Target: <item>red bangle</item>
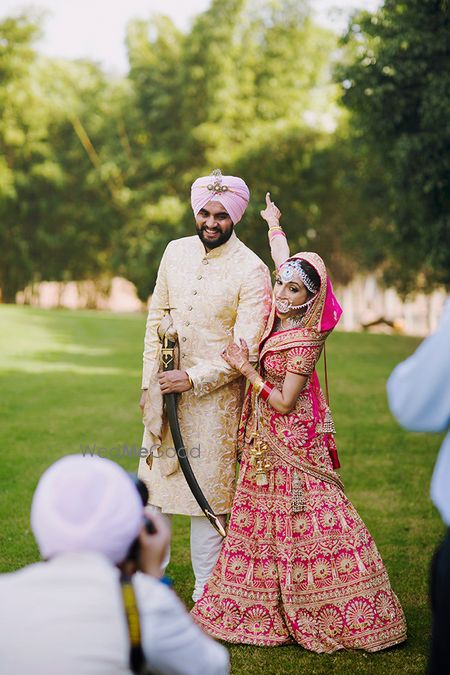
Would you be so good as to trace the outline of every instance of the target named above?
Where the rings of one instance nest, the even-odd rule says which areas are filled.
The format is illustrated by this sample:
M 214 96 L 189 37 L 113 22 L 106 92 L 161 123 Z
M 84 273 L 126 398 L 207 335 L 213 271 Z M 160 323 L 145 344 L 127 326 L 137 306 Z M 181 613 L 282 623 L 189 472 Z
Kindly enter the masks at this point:
M 267 401 L 275 386 L 270 383 L 266 381 L 265 381 L 263 385 L 262 389 L 259 395 L 262 400 Z

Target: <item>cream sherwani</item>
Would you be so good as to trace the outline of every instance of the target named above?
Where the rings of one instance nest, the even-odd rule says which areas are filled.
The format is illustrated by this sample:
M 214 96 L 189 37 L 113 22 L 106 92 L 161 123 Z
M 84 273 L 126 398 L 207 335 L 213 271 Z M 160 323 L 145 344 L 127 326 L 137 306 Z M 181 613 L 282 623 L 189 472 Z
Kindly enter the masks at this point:
M 250 360 L 256 363 L 259 343 L 270 309 L 271 293 L 270 275 L 265 264 L 233 234 L 226 243 L 207 253 L 198 236 L 186 237 L 169 243 L 162 258 L 154 291 L 150 304 L 146 329 L 142 386 L 148 387 L 157 370 L 155 362 L 159 357 L 159 342 L 156 330 L 169 306 L 178 335 L 180 352 L 180 369 L 188 371 L 194 388 L 178 397 L 178 415 L 185 445 L 192 468 L 205 495 L 216 514 L 225 514 L 231 511 L 236 475 L 236 434 L 242 406 L 244 382 L 221 358 L 221 352 L 231 340 L 246 339 L 250 349 Z M 179 467 L 169 476 L 162 475 L 160 458 L 155 457 L 150 471 L 144 458 L 140 461 L 139 474 L 149 488 L 150 502 L 170 514 L 202 515 Z M 161 451 L 169 456 L 174 454 L 172 436 L 165 424 L 163 428 Z M 147 430 L 144 434 L 143 447 L 149 449 L 151 442 Z

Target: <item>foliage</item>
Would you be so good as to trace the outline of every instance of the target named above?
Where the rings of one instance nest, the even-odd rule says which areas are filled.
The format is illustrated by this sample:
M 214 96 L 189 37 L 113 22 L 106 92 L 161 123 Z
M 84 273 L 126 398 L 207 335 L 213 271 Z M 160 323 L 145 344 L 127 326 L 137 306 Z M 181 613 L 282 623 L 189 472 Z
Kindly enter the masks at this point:
M 41 150 L 39 133 L 30 134 L 25 122 L 19 119 L 18 112 L 28 103 L 23 84 L 27 76 L 27 70 L 35 58 L 30 46 L 31 42 L 38 34 L 38 26 L 21 17 L 17 19 L 7 19 L 1 24 L 0 37 L 0 219 L 0 288 L 7 299 L 15 296 L 15 290 L 19 289 L 30 279 L 31 259 L 28 240 L 23 234 L 14 209 L 18 203 L 17 181 L 20 176 L 20 161 L 25 153 L 34 160 Z M 22 147 L 27 140 L 27 148 Z
M 28 126 L 31 132 L 20 137 L 13 157 L 6 139 L 14 137 L 14 128 L 6 128 L 3 135 L 9 171 L 3 182 L 1 235 L 3 242 L 1 287 L 4 300 L 11 301 L 22 286 L 43 279 L 69 280 L 119 273 L 135 282 L 140 297 L 145 300 L 152 288 L 161 254 L 169 238 L 193 233 L 189 202 L 189 185 L 196 176 L 218 166 L 244 174 L 254 192 L 256 213 L 268 187 L 278 181 L 274 170 L 263 177 L 270 185 L 255 180 L 259 158 L 265 154 L 265 144 L 275 137 L 294 141 L 294 147 L 308 146 L 308 154 L 329 135 L 323 131 L 313 132 L 306 122 L 308 112 L 320 126 L 336 97 L 336 91 L 329 81 L 330 54 L 335 45 L 335 37 L 311 23 L 307 3 L 288 0 L 214 0 L 208 10 L 197 17 L 189 34 L 181 34 L 167 17 L 157 16 L 148 21 L 133 21 L 126 33 L 130 67 L 128 77 L 111 83 L 93 64 L 43 60 L 33 51 L 32 41 L 39 27 L 34 18 L 21 17 L 1 25 L 2 35 L 16 31 L 7 38 L 18 54 L 5 60 L 19 97 L 9 96 L 9 119 L 18 119 L 21 127 Z M 291 199 L 296 177 L 291 173 L 283 199 L 299 223 L 303 210 L 299 199 Z M 267 247 L 264 229 L 256 230 L 256 223 L 249 229 L 257 235 L 252 245 L 260 252 Z M 38 149 L 29 147 L 34 138 Z
M 448 220 L 448 78 L 448 6 L 435 1 L 387 2 L 377 15 L 363 13 L 354 18 L 339 51 L 336 35 L 314 24 L 308 0 L 212 0 L 209 9 L 197 16 L 189 32 L 181 33 L 167 16 L 130 22 L 126 38 L 130 67 L 127 77 L 110 79 L 95 64 L 42 58 L 32 46 L 42 26 L 39 17 L 27 14 L 0 22 L 0 298 L 12 303 L 18 290 L 42 280 L 94 279 L 105 283 L 116 273 L 133 280 L 142 301 L 151 293 L 162 252 L 170 239 L 194 233 L 189 201 L 191 180 L 216 168 L 243 176 L 251 189 L 252 200 L 238 234 L 268 262 L 266 228 L 259 215 L 267 189 L 280 204 L 292 250 L 315 248 L 325 259 L 335 280 L 346 282 L 359 270 L 384 270 L 385 278 L 405 291 L 446 281 L 449 267 Z M 344 82 L 343 95 L 331 72 L 338 60 L 337 79 Z
M 374 161 L 379 168 L 379 183 L 386 192 L 387 211 L 383 230 L 386 236 L 385 253 L 386 279 L 406 292 L 418 285 L 428 288 L 441 283 L 450 285 L 450 124 L 448 112 L 450 105 L 450 16 L 448 3 L 441 0 L 386 0 L 382 8 L 374 15 L 365 12 L 354 16 L 344 41 L 350 54 L 349 62 L 338 67 L 338 75 L 344 85 L 343 102 L 353 113 L 353 123 L 356 127 L 355 142 L 367 159 L 366 166 Z
M 106 175 L 109 168 L 98 159 L 95 166 L 96 152 L 89 135 L 95 139 L 101 137 L 102 125 L 98 120 L 98 100 L 104 97 L 108 85 L 99 70 L 89 63 L 60 63 L 39 58 L 32 50 L 32 41 L 37 34 L 37 26 L 24 17 L 7 20 L 0 25 L 1 46 L 3 51 L 0 94 L 1 117 L 0 130 L 0 146 L 2 150 L 0 193 L 0 285 L 4 302 L 14 301 L 15 293 L 29 283 L 41 280 L 59 280 L 95 278 L 106 269 L 112 231 L 118 220 L 107 184 L 114 180 Z M 81 136 L 90 150 L 90 158 L 80 142 Z M 88 120 L 88 132 L 83 125 L 82 118 Z
M 129 28 L 127 41 L 131 66 L 129 75 L 135 94 L 136 109 L 145 143 L 136 166 L 136 200 L 140 215 L 127 225 L 127 241 L 135 243 L 122 248 L 122 267 L 137 284 L 141 297 L 145 297 L 153 283 L 162 248 L 171 236 L 193 233 L 188 199 L 190 183 L 199 175 L 209 173 L 215 167 L 244 176 L 253 194 L 253 203 L 238 233 L 259 253 L 267 258 L 267 238 L 259 214 L 267 188 L 283 184 L 283 191 L 278 193 L 289 207 L 286 211 L 298 240 L 311 228 L 303 219 L 305 209 L 298 194 L 298 177 L 295 172 L 303 160 L 294 158 L 295 151 L 307 147 L 308 157 L 330 140 L 324 125 L 337 96 L 336 88 L 330 81 L 330 55 L 335 46 L 335 36 L 311 23 L 307 2 L 278 1 L 248 2 L 241 0 L 214 0 L 209 9 L 196 19 L 189 34 L 181 35 L 167 18 L 156 17 L 150 22 L 134 22 Z M 322 239 L 328 242 L 340 240 L 323 235 Z M 324 197 L 328 185 L 318 189 Z M 314 120 L 315 132 L 306 122 Z M 161 205 L 174 207 L 163 212 Z M 151 199 L 157 205 L 147 206 Z

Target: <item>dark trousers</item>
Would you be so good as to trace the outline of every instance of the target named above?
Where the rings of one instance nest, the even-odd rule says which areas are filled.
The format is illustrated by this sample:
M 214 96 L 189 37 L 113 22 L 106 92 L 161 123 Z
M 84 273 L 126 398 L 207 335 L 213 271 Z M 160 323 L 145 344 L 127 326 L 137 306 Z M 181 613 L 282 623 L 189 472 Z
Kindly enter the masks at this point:
M 450 675 L 450 527 L 442 542 L 435 552 L 431 566 L 431 582 L 430 586 L 432 615 L 432 629 L 429 665 L 429 675 Z

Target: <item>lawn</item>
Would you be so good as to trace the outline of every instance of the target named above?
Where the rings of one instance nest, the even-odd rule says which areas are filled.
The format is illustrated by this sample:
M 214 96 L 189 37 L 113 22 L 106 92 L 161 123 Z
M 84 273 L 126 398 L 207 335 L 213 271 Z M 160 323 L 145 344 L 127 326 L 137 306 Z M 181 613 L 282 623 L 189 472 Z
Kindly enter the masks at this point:
M 0 408 L 2 457 L 0 463 L 0 572 L 8 572 L 39 559 L 29 524 L 31 496 L 42 471 L 60 456 L 93 446 L 118 449 L 140 447 L 142 428 L 138 406 L 145 316 L 1 306 L 0 311 Z M 444 529 L 428 497 L 430 476 L 441 438 L 435 435 L 409 434 L 398 427 L 387 409 L 384 384 L 394 365 L 413 351 L 419 341 L 408 337 L 337 333 L 330 338 L 327 349 L 331 405 L 336 425 L 342 468 L 341 473 L 348 494 L 368 526 L 384 558 L 393 585 L 404 608 L 410 635 L 407 644 L 379 654 L 341 653 L 330 656 L 311 654 L 296 646 L 273 648 L 231 646 L 232 672 L 236 674 L 368 674 L 424 673 L 430 624 L 427 596 L 428 570 L 431 554 Z M 191 607 L 190 597 L 193 580 L 189 556 L 188 520 L 183 517 L 175 518 L 172 562 L 168 571 L 181 598 Z M 131 456 L 118 459 L 125 468 L 135 471 L 138 459 Z M 317 370 L 322 380 L 322 363 Z

